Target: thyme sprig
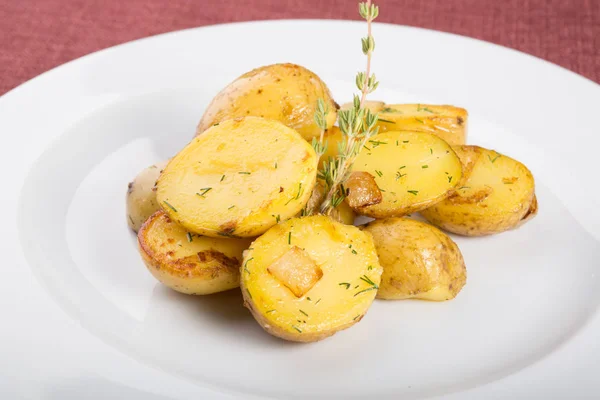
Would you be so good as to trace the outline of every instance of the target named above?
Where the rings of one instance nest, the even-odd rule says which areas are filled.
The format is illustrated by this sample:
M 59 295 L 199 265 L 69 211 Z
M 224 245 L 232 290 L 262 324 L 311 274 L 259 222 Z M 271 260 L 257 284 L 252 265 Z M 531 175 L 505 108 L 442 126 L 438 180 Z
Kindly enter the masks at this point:
M 367 36 L 361 39 L 362 50 L 367 59 L 365 71 L 357 73 L 355 80 L 356 85 L 359 91 L 359 95 L 354 95 L 352 108 L 338 111 L 338 123 L 344 139 L 338 144 L 338 156 L 323 162 L 323 166 L 318 175 L 319 179 L 323 182 L 326 194 L 320 206 L 320 212 L 328 216 L 348 195 L 348 191 L 344 186 L 344 182 L 348 179 L 353 163 L 360 152 L 366 145 L 370 138 L 377 134 L 378 130 L 377 125 L 378 115 L 363 106 L 368 95 L 376 90 L 379 84 L 375 75 L 371 73 L 371 62 L 372 54 L 375 48 L 375 41 L 372 35 L 372 22 L 377 18 L 379 11 L 377 6 L 372 4 L 371 0 L 359 3 L 359 14 L 367 21 Z M 323 132 L 325 117 L 323 116 L 324 104 L 321 99 L 317 105 L 315 120 Z M 322 134 L 319 143 L 313 140 L 313 146 L 318 153 L 324 147 Z

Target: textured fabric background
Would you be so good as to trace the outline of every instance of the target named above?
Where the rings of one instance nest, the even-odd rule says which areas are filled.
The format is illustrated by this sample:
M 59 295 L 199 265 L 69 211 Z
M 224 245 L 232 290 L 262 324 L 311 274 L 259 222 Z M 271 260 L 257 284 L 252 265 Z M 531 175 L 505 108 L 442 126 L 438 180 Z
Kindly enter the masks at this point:
M 41 73 L 56 66 L 94 51 L 138 38 L 179 29 L 226 22 L 265 19 L 310 18 L 357 19 L 357 9 L 355 0 L 18 0 L 0 0 L 0 95 Z M 600 0 L 377 0 L 381 12 L 379 21 L 422 27 L 461 34 L 493 42 L 523 51 L 561 65 L 600 83 Z

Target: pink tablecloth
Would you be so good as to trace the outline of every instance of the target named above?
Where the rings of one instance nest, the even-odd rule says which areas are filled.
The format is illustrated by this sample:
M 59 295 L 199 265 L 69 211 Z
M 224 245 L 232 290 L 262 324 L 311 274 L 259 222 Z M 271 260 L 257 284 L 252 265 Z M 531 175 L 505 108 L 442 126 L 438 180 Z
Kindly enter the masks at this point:
M 353 0 L 16 0 L 0 0 L 0 95 L 41 73 L 63 63 L 94 51 L 138 38 L 179 29 L 226 22 L 263 19 L 310 18 L 357 19 L 357 8 Z M 378 0 L 381 9 L 379 21 L 416 26 L 461 34 L 508 46 L 554 62 L 600 83 L 600 0 Z

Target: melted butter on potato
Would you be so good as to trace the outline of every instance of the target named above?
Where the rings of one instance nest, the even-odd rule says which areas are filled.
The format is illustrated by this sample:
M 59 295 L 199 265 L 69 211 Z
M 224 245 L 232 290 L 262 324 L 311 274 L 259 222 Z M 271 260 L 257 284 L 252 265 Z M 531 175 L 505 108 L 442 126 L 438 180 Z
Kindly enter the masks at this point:
M 402 216 L 425 208 L 440 201 L 450 195 L 462 176 L 462 166 L 460 160 L 450 146 L 437 136 L 422 132 L 407 132 L 391 131 L 376 135 L 367 143 L 367 147 L 360 152 L 352 168 L 353 171 L 364 171 L 373 176 L 377 185 L 382 193 L 382 201 L 376 204 L 359 208 L 356 212 L 375 218 L 383 218 L 393 216 Z
M 492 234 L 508 230 L 521 225 L 525 221 L 531 219 L 537 212 L 537 201 L 535 197 L 535 188 L 534 179 L 530 171 L 522 163 L 502 154 L 476 146 L 456 146 L 454 149 L 465 164 L 465 175 L 451 196 L 420 213 L 431 223 L 445 230 L 455 233 L 468 236 L 476 236 Z
M 297 131 L 307 140 L 320 136 L 321 131 L 314 121 L 317 99 L 322 98 L 329 109 L 326 126 L 330 127 L 335 123 L 338 105 L 333 101 L 330 91 L 322 80 L 315 74 L 306 68 L 293 64 L 274 64 L 255 69 L 239 77 L 220 92 L 210 103 L 198 125 L 197 134 L 200 134 L 215 124 L 228 119 L 249 116 L 253 116 L 276 120 Z
M 239 239 L 213 238 L 192 234 L 169 218 L 164 211 L 158 211 L 143 225 L 138 234 L 138 242 L 140 253 L 148 269 L 155 278 L 167 286 L 181 293 L 201 295 L 214 293 L 234 288 L 239 286 L 239 270 L 241 263 L 243 251 L 249 247 L 250 239 Z
M 245 253 L 241 275 L 241 286 L 245 303 L 261 326 L 269 333 L 287 340 L 306 342 L 320 340 L 350 326 L 359 321 L 366 312 L 375 297 L 380 280 L 382 269 L 379 263 L 371 235 L 352 226 L 342 224 L 322 215 L 289 219 L 273 227 L 253 242 L 250 249 Z
M 255 117 L 247 117 L 225 121 L 212 127 L 196 138 L 171 160 L 159 178 L 157 186 L 157 200 L 170 217 L 194 233 L 216 237 L 220 236 L 251 237 L 260 235 L 280 220 L 284 220 L 298 214 L 309 199 L 316 180 L 317 158 L 313 148 L 295 131 L 276 121 Z
M 408 299 L 412 298 L 436 301 L 442 301 L 454 298 L 466 283 L 466 269 L 462 255 L 456 244 L 445 234 L 438 229 L 425 223 L 406 218 L 390 218 L 371 222 L 363 229 L 372 234 L 383 271 L 380 287 L 377 297 L 383 299 Z

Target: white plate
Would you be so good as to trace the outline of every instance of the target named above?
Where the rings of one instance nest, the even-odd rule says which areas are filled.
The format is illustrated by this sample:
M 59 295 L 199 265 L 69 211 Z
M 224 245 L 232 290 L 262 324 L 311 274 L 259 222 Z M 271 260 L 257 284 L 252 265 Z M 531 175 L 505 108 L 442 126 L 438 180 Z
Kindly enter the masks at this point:
M 493 148 L 526 162 L 536 177 L 540 214 L 519 230 L 488 238 L 457 239 L 466 259 L 470 279 L 456 300 L 440 304 L 412 301 L 375 303 L 361 324 L 324 341 L 309 345 L 288 344 L 265 334 L 245 310 L 236 291 L 203 298 L 185 297 L 159 286 L 145 270 L 125 222 L 124 197 L 127 182 L 144 166 L 172 155 L 190 139 L 207 102 L 223 86 L 250 68 L 276 62 L 295 62 L 313 69 L 329 84 L 339 102 L 350 100 L 355 72 L 364 66 L 359 40 L 366 27 L 361 22 L 279 21 L 225 25 L 170 33 L 105 50 L 57 68 L 25 84 L 0 99 L 3 228 L 0 297 L 0 398 L 95 399 L 99 398 L 156 399 L 243 398 L 392 398 L 413 399 L 439 395 L 449 398 L 599 398 L 600 318 L 596 312 L 599 301 L 600 226 L 598 173 L 600 86 L 562 69 L 518 52 L 474 40 L 425 30 L 388 25 L 374 26 L 377 43 L 373 67 L 382 84 L 375 97 L 388 101 L 446 103 L 464 106 L 470 111 L 470 142 Z

